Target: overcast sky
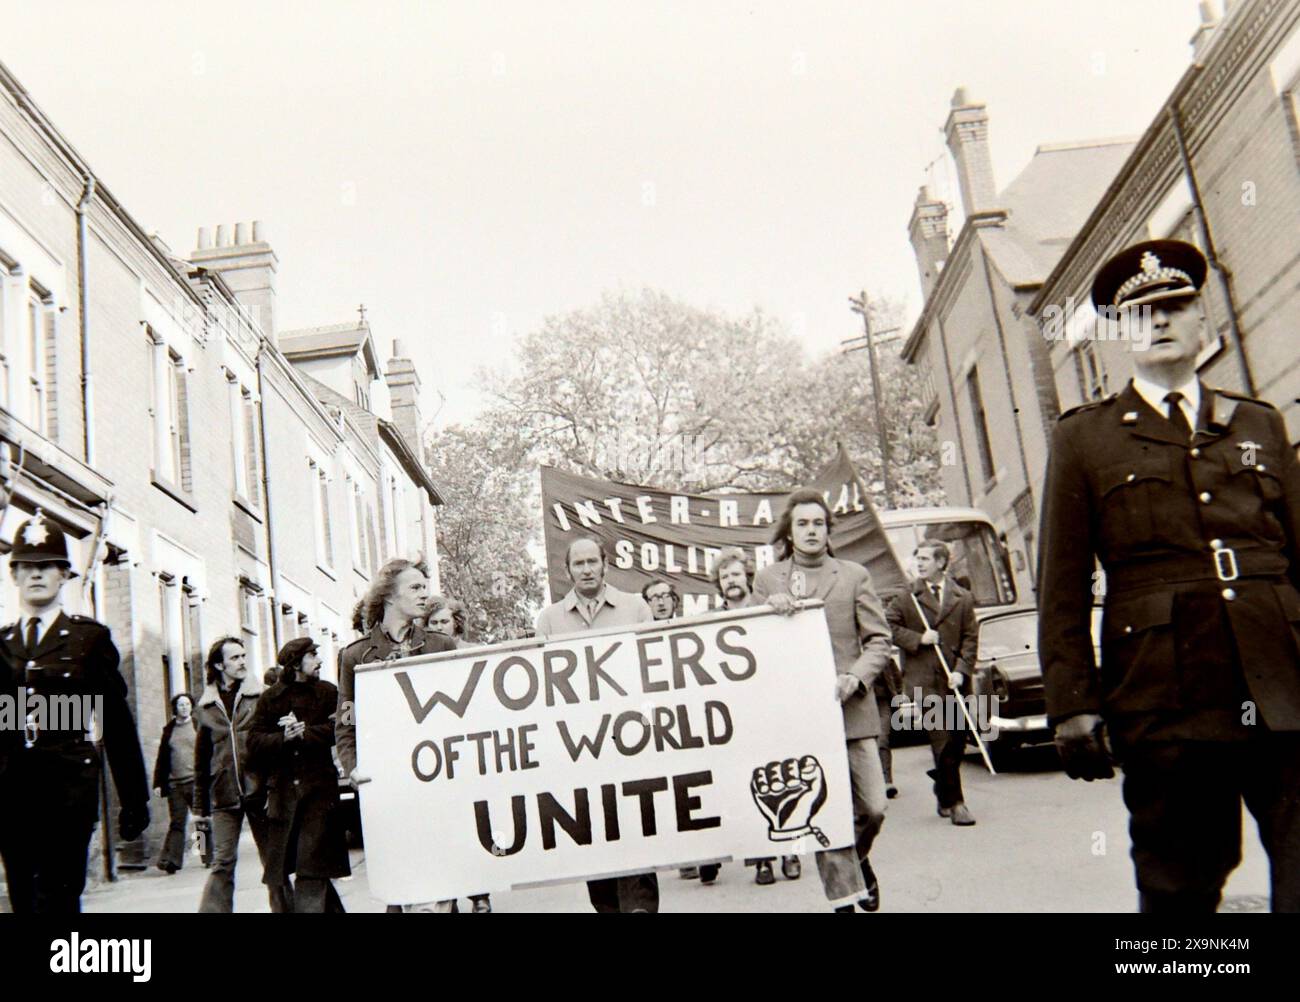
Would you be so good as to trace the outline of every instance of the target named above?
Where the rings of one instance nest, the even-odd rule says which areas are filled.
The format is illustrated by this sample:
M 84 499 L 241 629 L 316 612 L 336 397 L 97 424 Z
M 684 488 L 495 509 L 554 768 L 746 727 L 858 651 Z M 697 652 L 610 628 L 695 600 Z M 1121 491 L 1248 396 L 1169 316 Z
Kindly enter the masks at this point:
M 0 0 L 0 57 L 139 223 L 187 256 L 202 225 L 261 219 L 279 257 L 280 328 L 348 321 L 364 301 L 382 358 L 401 337 L 424 376 L 426 417 L 442 406 L 438 424 L 472 415 L 474 369 L 507 356 L 512 336 L 535 328 L 545 316 L 593 304 L 604 290 L 658 288 L 693 304 L 744 313 L 756 306 L 780 318 L 816 353 L 860 332 L 845 297 L 861 288 L 906 301 L 914 318 L 921 294 L 905 229 L 918 186 L 929 181 L 944 198 L 959 199 L 940 130 L 958 84 L 989 105 L 996 184 L 1004 187 L 1042 143 L 1141 133 L 1187 66 L 1198 15 L 1194 0 L 748 2 L 318 2 L 128 3 Z

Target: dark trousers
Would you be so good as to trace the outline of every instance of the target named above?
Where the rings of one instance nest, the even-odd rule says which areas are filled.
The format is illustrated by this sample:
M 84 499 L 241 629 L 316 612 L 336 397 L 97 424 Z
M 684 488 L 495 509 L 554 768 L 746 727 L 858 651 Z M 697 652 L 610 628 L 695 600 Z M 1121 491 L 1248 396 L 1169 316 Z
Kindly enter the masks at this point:
M 169 783 L 168 802 L 170 818 L 169 828 L 158 861 L 160 868 L 169 864 L 177 869 L 182 868 L 187 845 L 186 831 L 192 797 L 193 781 Z
M 240 837 L 246 812 L 241 808 L 216 810 L 212 811 L 213 862 L 198 910 L 205 913 L 233 913 L 236 866 Z M 247 817 L 264 871 L 269 840 L 268 822 L 264 815 L 248 812 Z M 293 911 L 293 890 L 286 881 L 267 886 L 272 912 L 281 913 Z
M 940 807 L 949 808 L 964 801 L 960 772 L 960 767 L 965 752 L 967 732 L 964 728 L 950 731 L 934 729 L 927 731 L 936 768 L 926 771 L 934 782 L 933 788 Z
M 615 878 L 604 878 L 587 882 L 590 902 L 598 913 L 623 913 L 637 911 L 658 912 L 659 892 L 657 876 L 654 872 Z
M 880 724 L 880 734 L 878 738 L 879 755 L 885 782 L 887 786 L 893 785 L 892 768 L 892 752 L 890 744 L 890 740 L 892 729 L 891 724 L 893 709 L 890 701 L 891 697 L 877 686 L 877 705 Z
M 75 914 L 80 912 L 80 898 L 85 886 L 88 848 L 95 823 L 86 820 L 84 811 L 52 811 L 42 805 L 35 821 L 26 811 L 16 810 L 10 803 L 0 803 L 0 856 L 3 860 L 11 908 L 15 914 Z
M 292 912 L 297 913 L 345 913 L 345 909 L 331 880 L 320 878 L 304 878 L 300 877 L 295 879 L 293 887 Z
M 1131 850 L 1143 912 L 1213 912 L 1219 904 L 1223 885 L 1240 860 L 1242 800 L 1254 818 L 1270 861 L 1272 910 L 1279 912 L 1300 912 L 1300 733 L 1272 733 L 1261 729 L 1261 733 L 1245 742 L 1154 742 L 1131 745 L 1123 753 L 1123 797 L 1130 813 Z

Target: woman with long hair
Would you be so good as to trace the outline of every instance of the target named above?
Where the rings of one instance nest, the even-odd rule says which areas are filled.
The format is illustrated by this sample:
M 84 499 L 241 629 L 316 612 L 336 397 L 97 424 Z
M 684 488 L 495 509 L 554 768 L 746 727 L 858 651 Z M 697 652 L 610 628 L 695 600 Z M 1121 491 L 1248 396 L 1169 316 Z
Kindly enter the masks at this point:
M 158 795 L 167 799 L 170 813 L 170 825 L 157 865 L 168 874 L 174 874 L 183 866 L 187 826 L 195 779 L 195 745 L 197 733 L 197 723 L 193 715 L 193 699 L 189 693 L 183 691 L 172 698 L 172 717 L 164 728 L 160 739 L 153 777 L 153 786 Z

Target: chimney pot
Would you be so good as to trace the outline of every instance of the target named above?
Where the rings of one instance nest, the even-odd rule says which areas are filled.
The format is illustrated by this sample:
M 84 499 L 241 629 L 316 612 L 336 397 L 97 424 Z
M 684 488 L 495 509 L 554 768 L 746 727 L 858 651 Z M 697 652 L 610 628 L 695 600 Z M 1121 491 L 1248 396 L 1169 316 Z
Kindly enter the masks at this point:
M 198 227 L 197 246 L 198 250 L 210 249 L 212 245 L 210 229 L 207 227 Z
M 260 242 L 264 242 L 268 239 L 264 224 L 259 220 L 254 220 L 252 223 L 252 241 L 256 243 Z
M 229 238 L 226 224 L 218 224 L 216 228 L 216 247 L 224 247 L 229 246 Z
M 246 223 L 242 222 L 236 222 L 234 230 L 234 242 L 236 246 L 248 243 L 248 227 Z
M 392 358 L 404 358 L 405 356 L 402 343 L 400 339 L 394 339 L 392 345 Z

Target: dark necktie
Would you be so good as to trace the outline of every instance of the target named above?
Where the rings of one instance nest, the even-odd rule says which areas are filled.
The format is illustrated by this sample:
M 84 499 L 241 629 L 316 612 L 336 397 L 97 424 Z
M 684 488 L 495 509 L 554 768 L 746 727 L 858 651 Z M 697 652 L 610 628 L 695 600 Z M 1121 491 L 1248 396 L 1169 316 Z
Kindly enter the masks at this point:
M 937 584 L 931 584 L 930 587 L 936 602 L 941 604 L 941 585 Z
M 38 635 L 39 617 L 34 616 L 29 618 L 26 634 L 26 647 L 29 655 L 34 654 L 38 640 Z
M 1174 391 L 1167 394 L 1164 399 L 1170 408 L 1168 418 L 1171 424 L 1183 435 L 1185 439 L 1190 441 L 1193 436 L 1193 430 L 1180 404 L 1184 397 L 1181 393 Z

